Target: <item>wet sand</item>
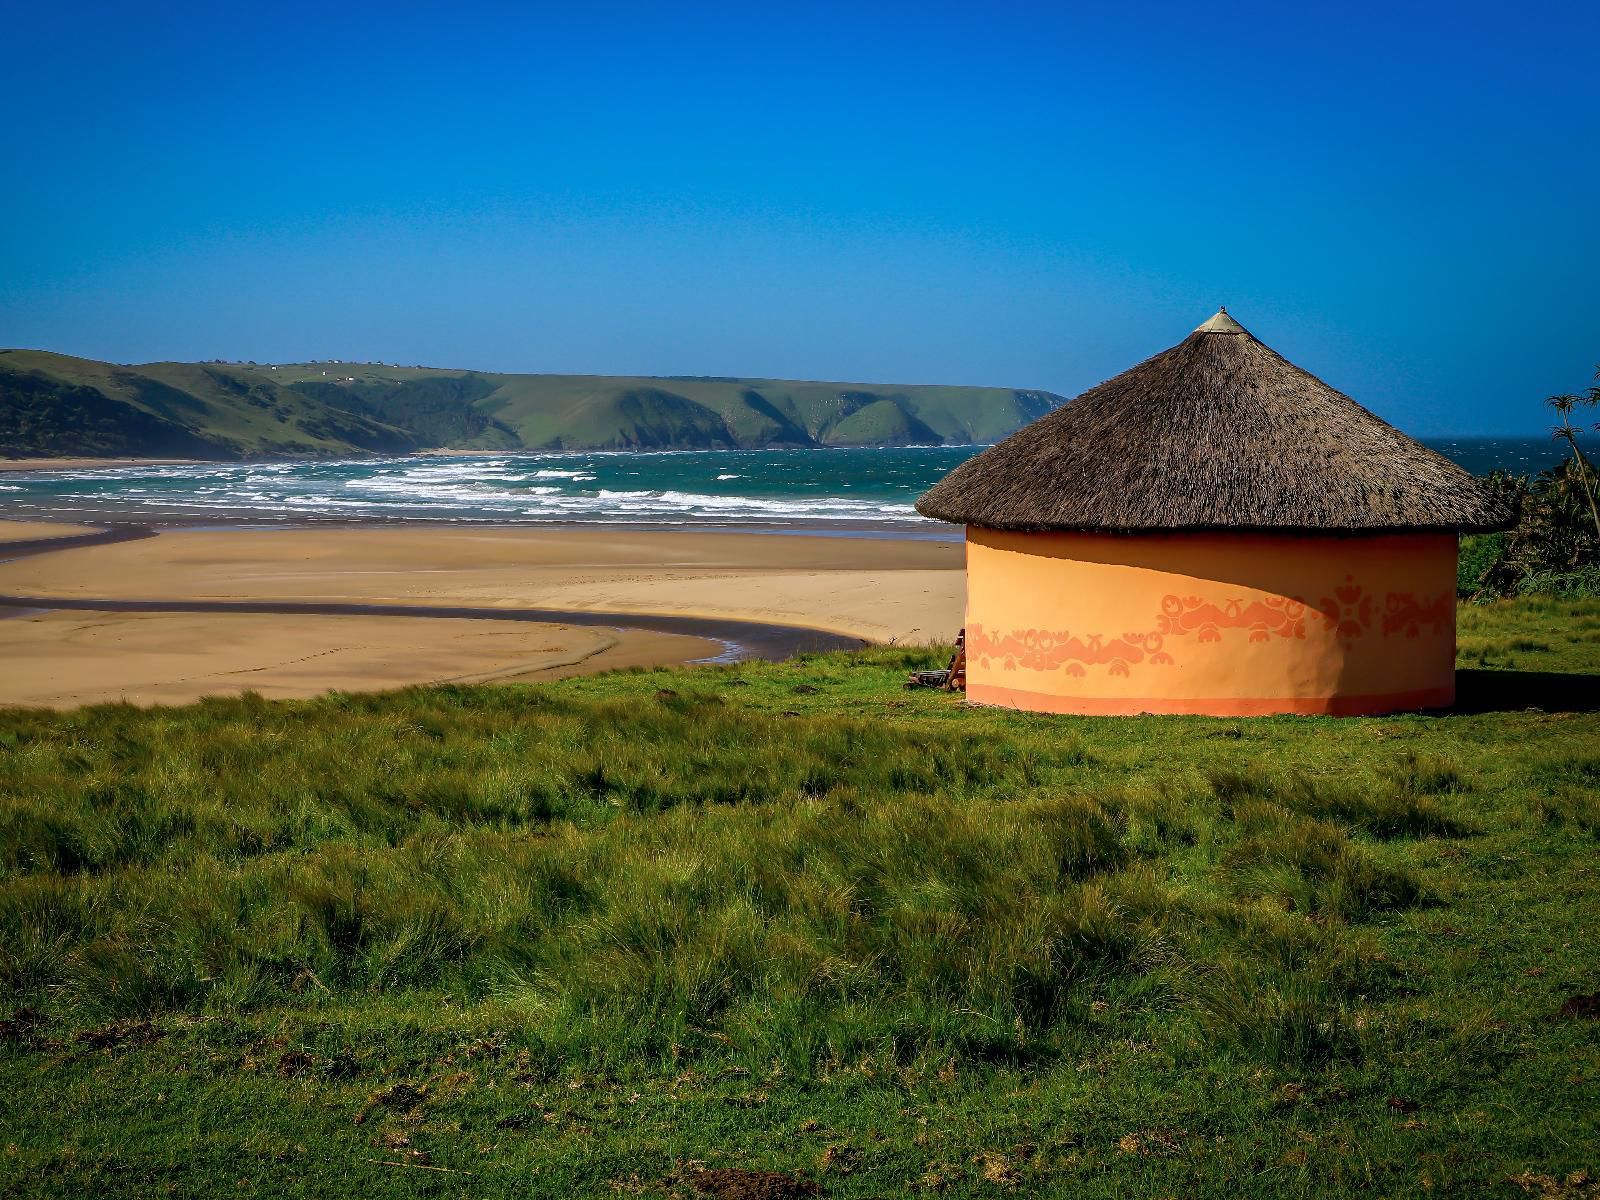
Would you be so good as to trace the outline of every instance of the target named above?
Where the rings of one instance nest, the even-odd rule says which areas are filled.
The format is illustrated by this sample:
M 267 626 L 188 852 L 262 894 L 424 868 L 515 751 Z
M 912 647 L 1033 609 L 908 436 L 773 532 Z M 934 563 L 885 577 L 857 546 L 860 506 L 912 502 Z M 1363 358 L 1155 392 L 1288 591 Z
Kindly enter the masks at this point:
M 353 525 L 328 528 L 167 529 L 154 538 L 70 549 L 0 564 L 0 594 L 42 596 L 214 600 L 290 600 L 445 606 L 514 607 L 717 617 L 804 626 L 883 642 L 949 641 L 962 623 L 964 550 L 960 543 L 876 538 L 499 527 Z
M 663 665 L 716 656 L 725 646 L 702 636 L 722 619 L 807 627 L 880 641 L 947 641 L 961 622 L 963 548 L 957 543 L 811 536 L 529 528 L 353 527 L 165 530 L 154 536 L 33 552 L 24 540 L 0 567 L 0 594 L 85 604 L 96 602 L 345 606 L 345 616 L 306 612 L 52 612 L 0 621 L 0 703 L 70 704 L 124 698 L 138 702 L 174 702 L 250 688 L 270 696 L 311 695 L 331 688 L 368 690 L 449 679 L 534 679 L 634 665 Z M 665 628 L 616 631 L 592 625 L 604 617 L 542 623 L 547 608 L 597 614 L 662 614 Z M 387 607 L 434 609 L 432 617 L 383 614 Z M 82 535 L 82 526 L 60 526 L 62 534 Z

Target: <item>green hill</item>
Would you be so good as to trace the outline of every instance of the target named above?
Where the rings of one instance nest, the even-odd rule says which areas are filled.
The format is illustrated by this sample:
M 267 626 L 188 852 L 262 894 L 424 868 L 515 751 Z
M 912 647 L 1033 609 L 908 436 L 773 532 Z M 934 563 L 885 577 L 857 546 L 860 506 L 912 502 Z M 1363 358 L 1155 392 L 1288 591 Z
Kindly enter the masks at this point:
M 122 366 L 40 351 L 0 349 L 0 456 L 153 455 L 211 458 L 330 456 L 401 452 L 440 447 L 467 449 L 686 449 L 984 443 L 998 439 L 1049 411 L 1062 399 L 1048 392 L 934 385 L 897 386 L 734 378 L 526 375 L 340 362 L 291 364 L 169 363 Z

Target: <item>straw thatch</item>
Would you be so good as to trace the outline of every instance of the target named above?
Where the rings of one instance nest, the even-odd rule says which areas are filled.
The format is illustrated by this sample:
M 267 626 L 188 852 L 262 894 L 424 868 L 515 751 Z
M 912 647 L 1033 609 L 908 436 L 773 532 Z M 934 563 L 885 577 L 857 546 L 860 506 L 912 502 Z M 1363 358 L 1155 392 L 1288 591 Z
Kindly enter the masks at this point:
M 1484 530 L 1506 528 L 1513 515 L 1498 496 L 1464 469 L 1416 442 L 1256 340 L 1222 310 L 1177 345 L 1087 392 L 955 469 L 918 501 L 917 511 L 932 518 L 1005 530 L 1141 531 L 1214 529 L 1350 533 L 1411 530 Z

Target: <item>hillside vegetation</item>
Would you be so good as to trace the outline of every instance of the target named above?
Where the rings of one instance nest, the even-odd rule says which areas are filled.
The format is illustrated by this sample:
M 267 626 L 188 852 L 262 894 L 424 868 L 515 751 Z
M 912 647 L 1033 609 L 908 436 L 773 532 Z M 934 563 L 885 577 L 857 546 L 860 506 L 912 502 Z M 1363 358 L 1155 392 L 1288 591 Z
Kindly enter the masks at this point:
M 1600 798 L 1600 602 L 1527 599 L 1462 608 L 1462 712 L 1372 719 L 1058 718 L 964 707 L 955 696 L 901 690 L 905 669 L 938 657 L 887 648 L 773 664 L 617 674 L 530 687 L 413 689 L 388 695 L 0 715 L 0 1195 L 721 1196 L 1593 1196 L 1600 1017 Z
M 226 363 L 164 363 L 125 367 L 38 351 L 0 350 L 0 455 L 185 456 L 207 458 L 358 455 L 442 448 L 502 450 L 683 449 L 984 443 L 1003 437 L 1062 402 L 1051 393 L 994 388 L 868 385 L 745 379 L 520 375 L 344 363 L 269 365 Z

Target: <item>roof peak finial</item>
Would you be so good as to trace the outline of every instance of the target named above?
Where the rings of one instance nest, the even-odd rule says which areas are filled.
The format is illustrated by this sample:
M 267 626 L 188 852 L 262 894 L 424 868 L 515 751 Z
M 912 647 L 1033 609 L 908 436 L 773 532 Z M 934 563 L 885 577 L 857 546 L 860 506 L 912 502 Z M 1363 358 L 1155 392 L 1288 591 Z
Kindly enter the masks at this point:
M 1229 315 L 1225 305 L 1220 307 L 1217 313 L 1199 326 L 1193 332 L 1202 333 L 1243 334 L 1248 331 Z

